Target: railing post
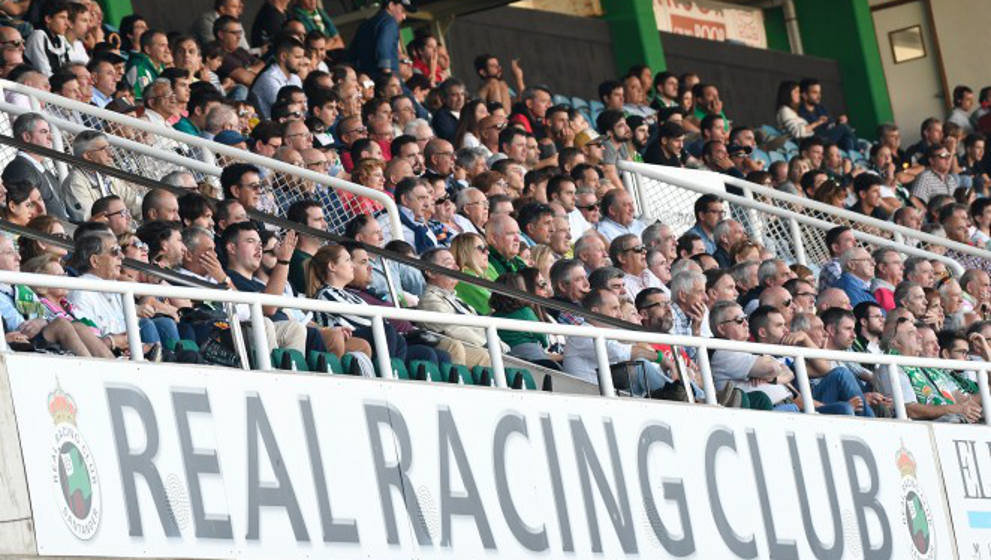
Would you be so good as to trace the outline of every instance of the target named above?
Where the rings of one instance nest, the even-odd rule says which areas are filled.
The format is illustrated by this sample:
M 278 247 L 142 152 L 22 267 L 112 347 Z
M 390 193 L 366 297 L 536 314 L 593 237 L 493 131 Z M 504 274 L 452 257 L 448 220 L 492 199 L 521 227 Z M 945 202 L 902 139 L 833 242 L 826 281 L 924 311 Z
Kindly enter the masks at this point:
M 696 402 L 695 397 L 694 390 L 691 384 L 691 377 L 686 364 L 678 347 L 672 346 L 672 352 L 674 359 L 678 366 L 679 375 L 686 392 L 687 402 L 693 404 Z
M 703 346 L 698 346 L 696 354 L 703 379 L 703 387 L 705 394 L 705 398 L 706 404 L 714 405 L 718 404 L 716 394 L 707 348 Z
M 793 217 L 789 219 L 789 224 L 793 240 L 793 248 L 796 261 L 803 266 L 808 266 L 807 257 L 802 236 L 800 225 L 796 219 Z
M 496 386 L 500 388 L 508 388 L 508 384 L 503 360 L 501 342 L 495 325 L 489 325 L 486 329 L 487 346 L 489 350 L 491 366 Z
M 131 358 L 134 361 L 144 361 L 143 349 L 140 337 L 140 329 L 136 309 L 135 297 L 133 291 L 128 291 L 122 294 L 122 300 L 126 327 L 126 331 Z
M 804 412 L 808 414 L 814 414 L 816 413 L 814 400 L 812 396 L 811 386 L 807 370 L 806 363 L 804 356 L 796 356 L 794 361 L 799 388 L 803 403 Z M 865 401 L 864 406 L 868 406 Z
M 623 171 L 621 177 L 625 188 L 631 195 L 635 204 L 635 214 L 642 217 L 645 211 L 645 203 L 638 174 L 631 171 Z
M 602 335 L 597 335 L 594 340 L 596 355 L 598 363 L 598 374 L 600 394 L 606 397 L 615 397 L 616 395 L 612 379 L 611 367 L 609 362 L 606 338 Z
M 401 307 L 399 300 L 399 290 L 397 290 L 393 276 L 389 266 L 389 261 L 384 257 L 381 256 L 376 258 L 378 258 L 382 264 L 383 270 L 386 280 L 390 296 L 392 298 L 393 306 L 397 308 Z
M 988 372 L 986 368 L 977 370 L 979 390 L 981 398 L 984 421 L 986 425 L 991 425 L 991 393 L 989 393 Z
M 261 302 L 256 301 L 250 305 L 250 309 L 252 329 L 252 336 L 255 348 L 256 368 L 262 371 L 268 371 L 272 370 L 270 351 L 268 347 L 268 341 L 265 328 L 265 318 Z
M 8 353 L 12 351 L 6 341 L 5 335 L 5 331 L 3 321 L 0 321 L 0 353 Z M 2 96 L 2 91 L 0 91 L 0 96 Z
M 905 402 L 901 390 L 901 385 L 898 367 L 896 364 L 890 363 L 885 365 L 890 381 L 892 389 L 893 404 L 895 411 L 895 417 L 900 420 L 905 420 L 907 417 Z
M 763 223 L 755 208 L 749 207 L 745 210 L 750 226 L 752 237 L 755 241 L 762 241 L 766 247 L 769 241 L 764 237 L 764 230 Z M 745 198 L 751 202 L 755 202 L 752 190 L 746 186 L 740 186 L 741 190 Z
M 895 231 L 894 233 L 893 231 L 893 238 L 896 242 L 901 244 L 905 244 L 905 239 L 904 235 L 900 232 L 899 231 Z
M 385 329 L 385 324 L 382 315 L 377 314 L 372 317 L 372 330 L 374 345 L 373 351 L 375 355 L 379 369 L 380 377 L 394 380 L 395 376 L 391 366 L 391 356 L 389 350 Z

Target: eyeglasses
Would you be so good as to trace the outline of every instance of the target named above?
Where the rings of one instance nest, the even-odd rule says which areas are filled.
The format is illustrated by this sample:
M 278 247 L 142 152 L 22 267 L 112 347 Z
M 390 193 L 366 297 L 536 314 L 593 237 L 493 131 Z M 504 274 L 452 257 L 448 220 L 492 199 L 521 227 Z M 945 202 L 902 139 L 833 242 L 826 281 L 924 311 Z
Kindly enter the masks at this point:
M 104 151 L 108 150 L 110 146 L 109 144 L 105 144 L 105 145 L 95 148 L 90 149 L 85 153 L 90 153 Z
M 305 164 L 307 168 L 318 169 L 322 169 L 328 166 L 328 161 L 315 161 L 311 162 Z
M 261 182 L 254 182 L 252 183 L 244 184 L 240 184 L 238 185 L 242 188 L 248 188 L 256 190 L 261 189 L 262 185 Z
M 116 258 L 122 256 L 122 248 L 118 245 L 114 245 L 109 248 L 105 254 Z
M 465 206 L 482 205 L 482 207 L 487 209 L 490 205 L 488 201 L 475 201 L 473 202 L 469 202 L 465 204 Z
M 748 317 L 744 315 L 745 316 L 740 316 L 736 318 L 722 321 L 718 324 L 735 323 L 738 325 L 742 325 L 748 322 Z
M 0 46 L 7 47 L 18 48 L 22 48 L 25 46 L 25 42 L 19 39 L 17 40 L 0 41 Z
M 800 292 L 795 294 L 795 297 L 815 297 L 817 294 L 813 292 Z
M 487 130 L 502 130 L 506 128 L 507 124 L 506 122 L 501 122 L 489 126 L 484 129 Z
M 301 132 L 288 135 L 285 137 L 290 138 L 297 137 L 301 136 L 308 139 L 312 139 L 313 136 L 311 132 L 307 131 L 308 132 Z
M 789 307 L 791 307 L 793 302 L 793 299 L 787 299 L 781 303 L 782 306 L 786 308 Z
M 435 205 L 440 205 L 449 202 L 451 199 L 449 195 L 448 196 L 444 196 L 435 200 Z
M 576 205 L 576 207 L 580 210 L 592 212 L 593 211 L 598 211 L 600 207 L 596 204 L 591 204 L 589 205 L 580 206 L 582 205 Z
M 122 217 L 129 217 L 131 212 L 125 207 L 121 209 L 113 212 L 105 214 L 108 219 L 114 216 L 119 215 Z
M 72 239 L 68 234 L 64 233 L 52 233 L 54 234 L 50 234 L 53 238 L 64 241 L 69 241 Z
M 146 243 L 138 239 L 137 238 L 126 246 L 132 248 L 142 251 L 148 251 L 149 247 Z
M 475 248 L 478 252 L 486 254 L 489 253 L 489 249 L 487 246 L 481 245 L 480 246 L 476 246 Z
M 624 252 L 634 252 L 644 254 L 647 252 L 647 248 L 643 245 L 639 245 L 637 246 L 631 247 L 624 249 Z

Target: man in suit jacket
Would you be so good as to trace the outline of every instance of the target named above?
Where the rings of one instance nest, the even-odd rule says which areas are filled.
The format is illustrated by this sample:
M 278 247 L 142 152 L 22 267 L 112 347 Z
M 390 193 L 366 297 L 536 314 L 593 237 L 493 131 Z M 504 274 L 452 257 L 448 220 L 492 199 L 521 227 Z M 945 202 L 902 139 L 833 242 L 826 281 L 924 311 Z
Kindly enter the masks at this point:
M 117 195 L 124 203 L 132 216 L 141 216 L 143 192 L 140 188 L 104 174 L 79 167 L 72 168 L 62 184 L 60 192 L 70 218 L 74 222 L 82 222 L 90 219 L 92 206 L 95 201 L 109 195 Z M 113 166 L 113 160 L 108 140 L 104 133 L 92 130 L 85 130 L 76 135 L 73 144 L 73 152 L 77 157 L 106 166 Z
M 68 214 L 63 200 L 59 193 L 59 181 L 55 174 L 45 166 L 46 157 L 20 150 L 14 159 L 3 169 L 2 178 L 4 182 L 25 181 L 37 186 L 44 202 L 47 213 L 63 220 L 68 220 Z M 51 126 L 41 114 L 30 112 L 20 115 L 14 122 L 12 128 L 14 137 L 24 142 L 50 149 L 53 147 Z

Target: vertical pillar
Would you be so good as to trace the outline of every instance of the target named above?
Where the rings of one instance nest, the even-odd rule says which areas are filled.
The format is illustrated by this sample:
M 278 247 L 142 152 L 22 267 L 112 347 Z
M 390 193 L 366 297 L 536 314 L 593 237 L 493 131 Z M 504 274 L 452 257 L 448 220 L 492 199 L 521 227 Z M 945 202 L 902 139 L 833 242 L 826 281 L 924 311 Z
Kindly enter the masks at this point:
M 104 13 L 104 20 L 111 25 L 116 27 L 120 25 L 120 20 L 125 16 L 133 13 L 133 8 L 131 0 L 99 0 Z
M 605 13 L 603 17 L 610 25 L 617 71 L 624 74 L 632 65 L 645 64 L 655 73 L 666 70 L 666 63 L 654 13 L 652 0 L 602 0 L 602 6 Z
M 764 25 L 768 49 L 786 52 L 791 52 L 791 48 L 785 23 L 784 10 L 779 6 L 763 9 L 763 13 Z
M 802 0 L 795 3 L 805 54 L 835 59 L 839 62 L 843 77 L 844 91 L 847 104 L 847 112 L 860 137 L 873 138 L 878 124 L 894 121 L 868 0 Z

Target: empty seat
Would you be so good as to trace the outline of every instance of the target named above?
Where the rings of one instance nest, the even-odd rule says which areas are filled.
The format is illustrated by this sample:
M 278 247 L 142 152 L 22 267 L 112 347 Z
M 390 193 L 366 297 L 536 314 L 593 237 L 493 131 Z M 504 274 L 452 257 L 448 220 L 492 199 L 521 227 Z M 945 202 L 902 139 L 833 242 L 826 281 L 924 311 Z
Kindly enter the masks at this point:
M 303 354 L 297 350 L 289 348 L 277 348 L 272 350 L 271 355 L 271 360 L 273 367 L 284 370 L 295 371 L 301 371 L 308 372 L 309 368 Z
M 323 373 L 342 374 L 344 371 L 340 359 L 334 354 L 327 352 L 311 351 L 307 360 L 310 371 L 314 372 Z
M 571 101 L 569 97 L 563 95 L 557 94 L 553 94 L 553 103 L 556 105 L 560 105 L 571 106 Z
M 448 379 L 443 376 L 440 367 L 434 362 L 423 360 L 411 360 L 408 364 L 408 371 L 412 373 L 412 378 L 418 380 L 429 380 L 435 382 L 444 382 Z

